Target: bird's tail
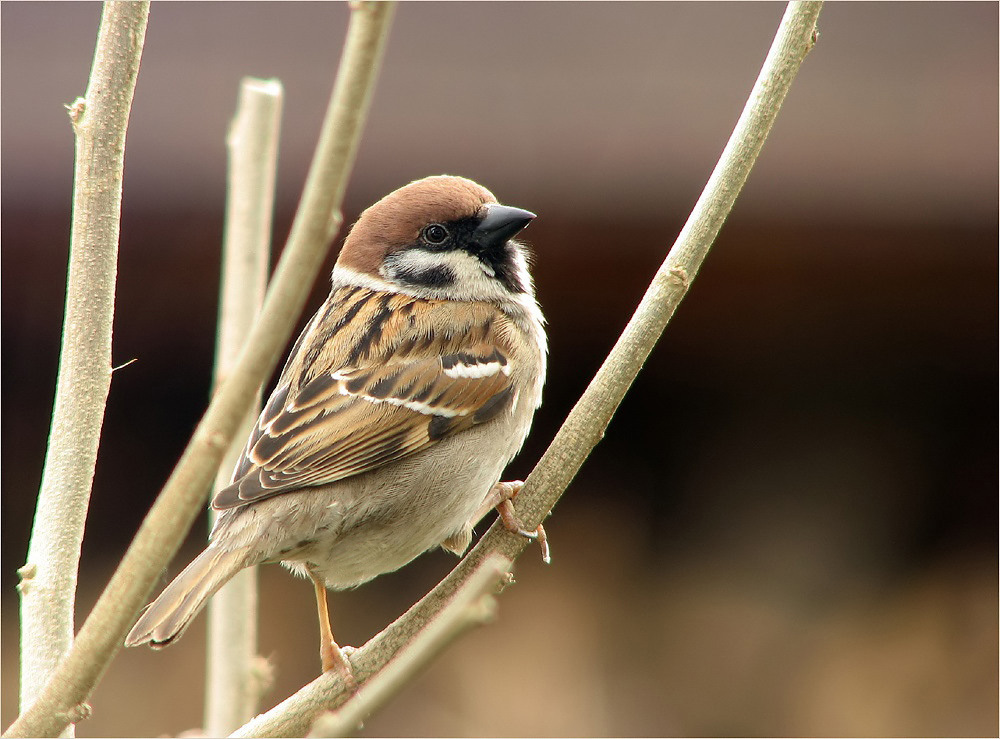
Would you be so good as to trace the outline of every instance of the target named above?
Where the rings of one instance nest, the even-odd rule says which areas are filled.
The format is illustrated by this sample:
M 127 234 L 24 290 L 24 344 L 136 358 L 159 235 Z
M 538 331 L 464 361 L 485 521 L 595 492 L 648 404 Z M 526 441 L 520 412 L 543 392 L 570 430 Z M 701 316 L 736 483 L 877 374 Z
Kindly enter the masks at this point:
M 211 596 L 240 570 L 253 563 L 248 549 L 227 551 L 210 546 L 195 559 L 167 586 L 159 596 L 142 614 L 126 638 L 124 646 L 131 647 L 148 643 L 153 648 L 165 647 L 181 636 L 191 621 L 200 611 Z

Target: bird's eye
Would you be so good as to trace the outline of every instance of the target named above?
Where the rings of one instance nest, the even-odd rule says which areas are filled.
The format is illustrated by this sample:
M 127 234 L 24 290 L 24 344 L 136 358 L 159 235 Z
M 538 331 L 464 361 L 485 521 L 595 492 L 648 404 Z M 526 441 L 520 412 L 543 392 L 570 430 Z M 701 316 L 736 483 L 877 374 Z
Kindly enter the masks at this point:
M 435 223 L 427 226 L 423 229 L 422 234 L 423 239 L 429 244 L 434 245 L 439 245 L 445 242 L 449 236 L 449 232 L 447 228 L 440 224 Z

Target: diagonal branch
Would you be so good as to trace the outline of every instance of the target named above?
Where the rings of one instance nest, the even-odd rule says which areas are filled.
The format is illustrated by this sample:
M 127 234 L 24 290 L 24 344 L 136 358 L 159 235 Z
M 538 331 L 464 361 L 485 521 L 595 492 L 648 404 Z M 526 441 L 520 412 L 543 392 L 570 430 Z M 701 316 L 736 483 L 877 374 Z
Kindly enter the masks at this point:
M 6 736 L 50 736 L 60 733 L 84 704 L 121 645 L 125 634 L 161 572 L 173 556 L 204 502 L 211 482 L 223 454 L 264 380 L 272 371 L 298 317 L 330 243 L 341 223 L 340 208 L 371 98 L 394 7 L 394 3 L 358 2 L 352 4 L 351 20 L 337 78 L 316 151 L 289 239 L 272 281 L 261 316 L 245 345 L 236 369 L 217 392 L 184 453 L 150 511 L 122 561 L 80 631 L 66 659 L 62 661 L 34 703 L 7 729 Z
M 21 569 L 21 709 L 32 703 L 72 644 L 79 560 L 112 371 L 112 335 L 122 194 L 125 139 L 149 14 L 149 3 L 105 3 L 87 92 L 69 108 L 76 141 L 72 227 L 66 301 L 58 377 L 48 446 L 26 564 Z
M 796 73 L 816 39 L 816 23 L 822 2 L 793 2 L 788 5 L 769 52 L 741 116 L 699 200 L 619 340 L 527 480 L 517 499 L 519 517 L 530 530 L 546 517 L 604 433 L 608 423 L 696 275 L 743 186 L 769 132 Z M 513 561 L 529 544 L 495 523 L 474 548 L 438 586 L 394 622 L 351 656 L 355 677 L 362 682 L 385 669 L 396 654 L 459 601 L 457 596 L 486 557 L 496 554 Z M 343 684 L 334 673 L 327 673 L 237 731 L 233 736 L 289 736 L 305 734 L 318 712 L 335 708 L 349 700 Z
M 335 684 L 332 673 L 328 673 L 286 700 L 297 704 L 296 710 L 284 711 L 281 705 L 241 727 L 233 736 L 300 736 L 309 730 L 309 736 L 339 736 L 351 733 L 365 720 L 392 697 L 449 644 L 472 627 L 493 620 L 496 608 L 494 596 L 510 578 L 511 561 L 497 553 L 483 560 L 466 581 L 449 608 L 442 611 L 437 618 L 404 646 L 389 665 L 369 679 L 338 712 L 327 712 L 330 690 Z M 304 704 L 309 704 L 308 710 L 300 710 Z

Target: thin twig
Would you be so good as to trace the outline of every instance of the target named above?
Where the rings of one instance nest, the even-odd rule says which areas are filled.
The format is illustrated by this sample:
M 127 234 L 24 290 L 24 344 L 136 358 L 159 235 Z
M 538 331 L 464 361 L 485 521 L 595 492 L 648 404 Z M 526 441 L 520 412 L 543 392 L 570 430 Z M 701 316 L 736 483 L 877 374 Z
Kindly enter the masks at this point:
M 508 580 L 513 562 L 498 554 L 494 554 L 484 560 L 446 607 L 380 671 L 369 680 L 336 712 L 325 714 L 313 725 L 311 735 L 332 737 L 345 736 L 358 730 L 366 720 L 380 709 L 437 656 L 459 637 L 473 627 L 487 623 L 495 618 L 497 606 L 495 596 Z
M 123 642 L 123 638 L 164 567 L 175 554 L 206 497 L 220 460 L 264 379 L 270 374 L 303 306 L 329 245 L 341 222 L 340 208 L 372 94 L 395 4 L 358 1 L 352 5 L 351 20 L 337 78 L 316 151 L 289 238 L 270 285 L 262 314 L 245 346 L 236 369 L 217 392 L 184 453 L 84 625 L 65 660 L 61 662 L 35 702 L 7 729 L 6 736 L 52 736 L 63 730 L 73 707 L 85 702 Z
M 69 107 L 76 143 L 72 226 L 66 302 L 57 386 L 47 451 L 27 559 L 21 572 L 21 709 L 32 703 L 72 644 L 79 559 L 112 370 L 112 335 L 122 194 L 123 163 L 126 134 L 148 18 L 149 3 L 105 3 L 92 68 L 85 96 Z
M 243 737 L 296 736 L 308 731 L 310 736 L 344 736 L 354 731 L 389 700 L 435 657 L 457 638 L 473 627 L 487 622 L 494 617 L 496 605 L 494 596 L 508 576 L 512 562 L 498 554 L 484 560 L 433 622 L 415 638 L 407 643 L 382 670 L 369 680 L 336 712 L 322 712 L 329 683 L 311 692 L 317 708 L 312 712 L 284 712 L 276 709 L 256 718 L 231 736 Z M 317 713 L 319 717 L 314 721 L 310 718 Z
M 283 90 L 280 81 L 245 78 L 241 82 L 237 110 L 226 140 L 229 157 L 226 216 L 223 249 L 221 292 L 214 385 L 218 388 L 231 372 L 262 305 L 267 284 Z M 257 655 L 257 572 L 255 566 L 241 571 L 220 589 L 209 602 L 205 713 L 204 726 L 208 736 L 223 736 L 254 716 L 261 691 Z M 215 489 L 226 486 L 260 406 L 259 395 L 229 447 L 215 480 Z
M 595 445 L 601 440 L 608 423 L 692 282 L 746 180 L 801 63 L 814 44 L 816 23 L 822 2 L 794 2 L 789 4 L 746 106 L 696 206 L 614 348 L 561 427 L 557 435 L 527 480 L 517 499 L 518 515 L 528 529 L 534 528 L 546 517 Z M 474 548 L 436 588 L 351 656 L 355 677 L 362 682 L 383 669 L 401 648 L 429 626 L 487 556 L 497 553 L 512 561 L 528 546 L 528 542 L 495 523 Z M 319 711 L 334 709 L 349 698 L 341 684 L 325 674 L 253 722 L 253 727 L 307 727 Z M 251 736 L 249 726 L 243 726 L 235 735 Z M 290 735 L 276 730 L 268 733 L 274 736 Z

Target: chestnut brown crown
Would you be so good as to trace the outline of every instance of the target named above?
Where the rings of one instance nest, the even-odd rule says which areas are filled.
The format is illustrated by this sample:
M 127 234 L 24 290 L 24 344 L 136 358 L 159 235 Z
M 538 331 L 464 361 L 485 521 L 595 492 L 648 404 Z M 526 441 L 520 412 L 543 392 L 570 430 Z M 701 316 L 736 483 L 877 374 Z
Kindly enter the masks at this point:
M 414 181 L 390 193 L 366 209 L 350 230 L 336 264 L 365 274 L 377 275 L 386 255 L 405 248 L 418 240 L 422 229 L 430 223 L 458 221 L 467 218 L 481 217 L 484 213 L 484 206 L 497 203 L 495 196 L 487 189 L 469 179 L 448 175 L 437 175 Z

